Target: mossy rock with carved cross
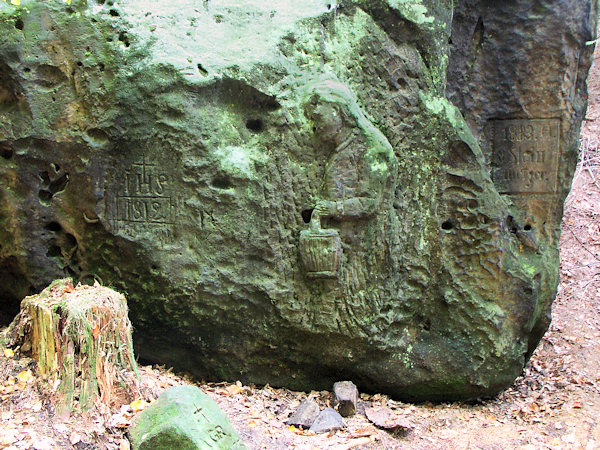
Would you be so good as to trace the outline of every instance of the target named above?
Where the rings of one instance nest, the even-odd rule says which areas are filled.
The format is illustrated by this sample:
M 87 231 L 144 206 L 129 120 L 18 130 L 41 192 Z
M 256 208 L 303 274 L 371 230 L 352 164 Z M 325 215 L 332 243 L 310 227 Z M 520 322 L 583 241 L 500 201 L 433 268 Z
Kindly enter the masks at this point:
M 21 353 L 30 353 L 37 363 L 39 373 L 60 381 L 57 393 L 56 411 L 62 414 L 78 410 L 89 410 L 97 400 L 109 406 L 129 402 L 139 393 L 139 375 L 133 352 L 131 323 L 128 318 L 127 302 L 123 295 L 109 288 L 101 286 L 96 282 L 94 286 L 82 285 L 74 287 L 70 277 L 53 282 L 39 294 L 24 298 L 19 313 L 6 332 L 5 339 L 11 347 L 20 347 Z

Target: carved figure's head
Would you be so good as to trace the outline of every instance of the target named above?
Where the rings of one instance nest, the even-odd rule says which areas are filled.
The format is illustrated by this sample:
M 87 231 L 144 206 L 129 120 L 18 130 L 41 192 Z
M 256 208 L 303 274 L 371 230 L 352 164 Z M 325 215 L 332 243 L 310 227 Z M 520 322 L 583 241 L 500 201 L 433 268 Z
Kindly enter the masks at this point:
M 328 80 L 310 85 L 307 94 L 307 100 L 305 103 L 305 115 L 313 123 L 313 130 L 317 136 L 321 141 L 335 143 L 345 135 L 344 130 L 352 129 L 358 125 L 358 120 L 361 114 L 355 99 L 353 95 L 347 87 L 338 82 Z

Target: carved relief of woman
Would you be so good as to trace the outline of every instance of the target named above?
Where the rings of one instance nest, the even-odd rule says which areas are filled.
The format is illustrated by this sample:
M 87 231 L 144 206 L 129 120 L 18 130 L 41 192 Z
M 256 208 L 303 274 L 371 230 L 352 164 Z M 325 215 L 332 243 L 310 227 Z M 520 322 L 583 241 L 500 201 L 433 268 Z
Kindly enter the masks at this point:
M 385 137 L 365 116 L 360 109 L 354 96 L 346 86 L 336 81 L 324 81 L 309 86 L 305 108 L 305 114 L 313 128 L 315 138 L 317 167 L 324 165 L 312 218 L 326 218 L 340 235 L 343 251 L 338 277 L 343 301 L 353 303 L 357 307 L 347 307 L 346 318 L 352 320 L 348 315 L 353 316 L 367 304 L 379 303 L 376 299 L 365 298 L 377 294 L 378 277 L 386 271 L 386 259 L 389 255 L 389 234 L 393 232 L 390 222 L 392 218 L 392 206 L 397 176 L 398 164 L 391 145 Z
M 327 81 L 310 86 L 309 91 L 309 98 L 305 108 L 307 118 L 313 123 L 315 135 L 320 146 L 320 150 L 327 159 L 325 171 L 320 192 L 321 198 L 315 206 L 315 213 L 327 217 L 335 217 L 339 219 L 354 219 L 372 216 L 380 207 L 386 185 L 395 181 L 397 169 L 397 161 L 391 146 L 385 137 L 364 115 L 360 110 L 353 95 L 348 88 L 339 82 Z

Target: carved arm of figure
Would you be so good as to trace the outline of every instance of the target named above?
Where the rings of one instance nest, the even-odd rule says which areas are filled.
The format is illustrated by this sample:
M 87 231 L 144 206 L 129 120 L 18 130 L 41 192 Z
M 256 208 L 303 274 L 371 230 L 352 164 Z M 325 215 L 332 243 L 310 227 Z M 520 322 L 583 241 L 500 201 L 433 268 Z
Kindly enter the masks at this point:
M 335 201 L 325 200 L 319 200 L 316 205 L 313 214 L 320 217 L 333 217 L 341 219 L 355 219 L 364 218 L 372 215 L 377 211 L 378 203 L 377 199 L 364 196 L 366 197 L 352 197 L 347 199 Z

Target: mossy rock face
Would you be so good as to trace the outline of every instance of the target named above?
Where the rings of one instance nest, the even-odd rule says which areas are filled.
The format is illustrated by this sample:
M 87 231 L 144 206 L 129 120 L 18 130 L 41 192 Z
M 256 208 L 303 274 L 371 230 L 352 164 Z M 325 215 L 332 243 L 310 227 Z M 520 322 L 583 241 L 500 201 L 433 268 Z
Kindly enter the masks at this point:
M 198 377 L 280 385 L 302 389 L 324 389 L 340 379 L 352 379 L 362 391 L 380 390 L 405 399 L 466 399 L 495 393 L 512 382 L 547 328 L 558 277 L 558 247 L 562 206 L 574 171 L 579 127 L 586 105 L 585 80 L 593 48 L 595 3 L 588 0 L 507 2 L 394 1 L 212 2 L 71 2 L 22 0 L 20 7 L 0 2 L 0 297 L 7 312 L 25 295 L 66 274 L 84 281 L 96 279 L 127 293 L 137 353 L 142 358 L 193 371 Z
M 133 450 L 152 450 L 175 449 L 189 450 L 210 449 L 229 449 L 242 450 L 246 448 L 225 414 L 218 405 L 198 388 L 194 386 L 177 386 L 166 390 L 156 401 L 137 416 L 129 431 Z

